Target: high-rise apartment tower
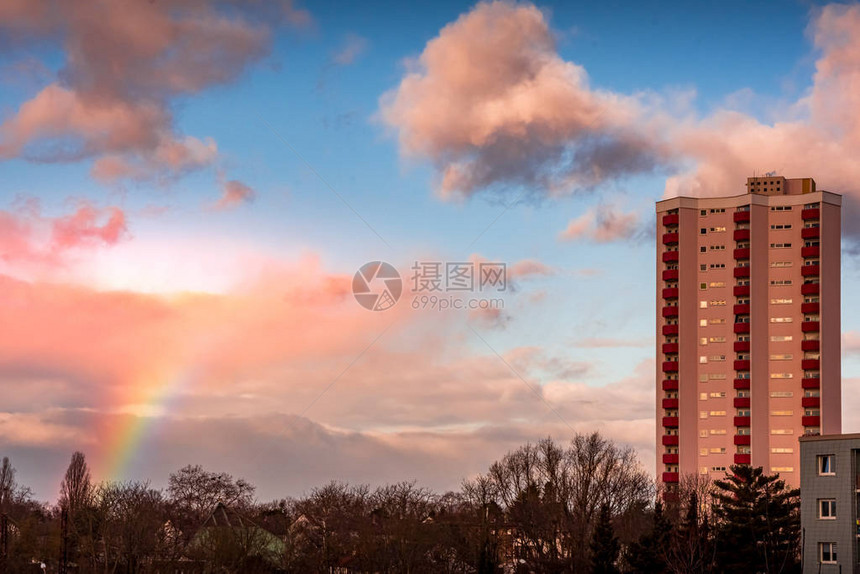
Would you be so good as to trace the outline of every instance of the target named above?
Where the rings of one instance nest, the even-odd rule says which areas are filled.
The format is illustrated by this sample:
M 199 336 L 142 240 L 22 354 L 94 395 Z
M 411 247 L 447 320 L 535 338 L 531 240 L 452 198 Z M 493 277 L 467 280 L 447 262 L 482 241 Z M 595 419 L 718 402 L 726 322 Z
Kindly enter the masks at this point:
M 806 434 L 841 433 L 840 280 L 841 195 L 817 190 L 814 180 L 770 176 L 748 178 L 746 193 L 723 197 L 678 197 L 657 202 L 657 390 L 657 476 L 670 487 L 686 473 L 722 477 L 731 464 L 750 464 L 764 467 L 766 473 L 779 472 L 790 485 L 799 486 L 799 437 Z

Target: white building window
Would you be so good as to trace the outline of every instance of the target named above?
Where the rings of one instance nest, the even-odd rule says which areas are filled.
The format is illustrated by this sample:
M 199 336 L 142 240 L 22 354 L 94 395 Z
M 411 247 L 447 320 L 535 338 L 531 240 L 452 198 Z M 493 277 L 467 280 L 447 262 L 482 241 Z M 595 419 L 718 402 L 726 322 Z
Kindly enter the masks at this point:
M 825 455 L 818 455 L 817 459 L 818 467 L 818 474 L 824 476 L 831 476 L 836 474 L 835 467 L 835 455 L 829 454 Z
M 836 520 L 836 499 L 818 499 L 818 518 L 824 520 Z

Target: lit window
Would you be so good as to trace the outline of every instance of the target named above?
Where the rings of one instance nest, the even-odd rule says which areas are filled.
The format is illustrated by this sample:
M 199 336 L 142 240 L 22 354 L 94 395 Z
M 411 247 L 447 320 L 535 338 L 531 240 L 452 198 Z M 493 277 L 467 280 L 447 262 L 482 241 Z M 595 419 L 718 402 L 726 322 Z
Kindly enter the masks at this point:
M 793 340 L 793 336 L 789 335 L 782 335 L 780 336 L 771 336 L 770 339 L 773 342 L 786 342 L 791 341 Z
M 708 302 L 706 301 L 700 301 L 700 308 L 702 309 L 706 309 L 708 306 Z
M 793 322 L 793 318 L 791 317 L 771 317 L 770 320 L 771 323 L 789 323 Z
M 706 337 L 702 337 L 704 338 L 700 338 L 700 345 L 707 345 L 708 343 L 708 338 Z
M 726 451 L 726 449 L 722 447 L 719 447 L 715 448 L 711 448 L 710 451 L 711 454 L 724 454 Z
M 793 448 L 786 448 L 776 447 L 771 449 L 771 452 L 775 454 L 791 454 L 795 451 L 794 450 Z
M 773 379 L 789 379 L 793 378 L 793 373 L 770 373 L 770 378 Z
M 699 323 L 700 325 L 700 327 L 706 327 L 708 324 L 708 320 L 706 319 L 701 319 Z
M 792 304 L 792 301 L 793 302 L 791 298 L 776 298 L 770 300 L 771 304 Z
M 700 400 L 704 400 L 703 401 L 708 399 L 708 393 L 700 393 Z
M 818 504 L 819 513 L 818 518 L 824 520 L 836 520 L 836 499 L 819 499 Z
M 771 432 L 772 435 L 792 435 L 794 434 L 794 430 L 792 429 L 772 429 Z
M 793 410 L 776 410 L 771 412 L 772 417 L 773 416 L 793 416 Z
M 791 391 L 775 391 L 770 393 L 771 398 L 789 398 L 793 397 L 793 392 Z
M 793 472 L 795 468 L 791 467 L 771 467 L 771 472 Z
M 773 354 L 771 355 L 770 356 L 770 360 L 776 361 L 781 360 L 792 360 L 794 355 L 790 354 Z
M 836 474 L 835 469 L 835 455 L 829 454 L 825 455 L 820 455 L 817 457 L 818 469 L 818 474 L 824 476 L 831 476 Z
M 710 411 L 710 416 L 726 416 L 726 411 L 722 410 L 719 410 L 715 411 Z
M 727 431 L 725 430 L 727 429 L 712 429 L 708 432 L 712 435 L 725 435 Z
M 699 363 L 702 364 L 706 364 L 708 360 L 707 357 L 708 356 L 700 356 L 699 359 Z

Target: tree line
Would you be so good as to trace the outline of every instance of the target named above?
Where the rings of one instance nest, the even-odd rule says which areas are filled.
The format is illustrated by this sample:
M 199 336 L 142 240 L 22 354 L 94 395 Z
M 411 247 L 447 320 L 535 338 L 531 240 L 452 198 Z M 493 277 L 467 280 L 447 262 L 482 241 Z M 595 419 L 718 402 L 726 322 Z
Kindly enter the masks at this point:
M 567 445 L 549 439 L 519 447 L 491 465 L 486 473 L 464 481 L 459 490 L 439 494 L 409 481 L 377 487 L 330 482 L 301 497 L 259 502 L 252 483 L 190 464 L 170 475 L 166 490 L 152 488 L 148 482 L 93 482 L 84 454 L 73 453 L 56 504 L 35 502 L 30 490 L 17 482 L 15 470 L 7 457 L 0 466 L 0 574 L 20 572 L 170 574 L 327 572 L 332 573 L 450 573 L 705 574 L 725 572 L 799 573 L 799 491 L 788 488 L 778 475 L 766 475 L 761 468 L 734 465 L 723 479 L 712 482 L 690 475 L 671 491 L 660 491 L 632 450 L 594 433 L 576 435 Z

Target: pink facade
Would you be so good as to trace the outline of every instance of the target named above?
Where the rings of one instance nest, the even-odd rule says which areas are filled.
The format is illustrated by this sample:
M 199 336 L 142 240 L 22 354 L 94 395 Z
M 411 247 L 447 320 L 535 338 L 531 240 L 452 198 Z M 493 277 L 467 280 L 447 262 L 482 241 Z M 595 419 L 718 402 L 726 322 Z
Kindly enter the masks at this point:
M 799 437 L 809 433 L 841 433 L 840 280 L 841 195 L 816 190 L 814 180 L 770 177 L 748 178 L 746 193 L 729 197 L 701 198 L 680 197 L 657 202 L 657 476 L 668 485 L 677 482 L 684 473 L 721 477 L 732 464 L 752 464 L 780 474 L 791 484 L 799 485 Z

